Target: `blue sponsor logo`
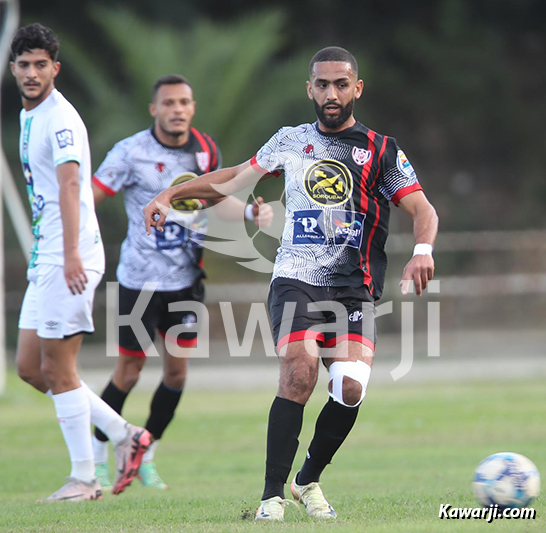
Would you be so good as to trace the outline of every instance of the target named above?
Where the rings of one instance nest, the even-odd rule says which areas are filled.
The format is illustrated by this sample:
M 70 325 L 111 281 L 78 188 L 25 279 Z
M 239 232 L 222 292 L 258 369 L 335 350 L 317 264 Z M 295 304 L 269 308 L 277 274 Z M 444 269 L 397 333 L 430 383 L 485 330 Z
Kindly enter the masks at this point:
M 169 250 L 185 245 L 187 240 L 187 231 L 185 227 L 173 222 L 166 222 L 164 226 L 164 232 L 155 231 L 156 241 L 157 250 Z
M 347 246 L 359 249 L 362 242 L 365 214 L 357 212 L 341 210 L 332 210 L 332 228 L 334 235 L 334 245 L 340 245 Z
M 293 212 L 294 230 L 292 244 L 317 244 L 322 245 L 326 244 L 326 238 L 324 229 L 324 214 L 322 210 L 302 210 Z
M 59 146 L 61 149 L 66 147 L 67 146 L 71 145 L 72 146 L 74 145 L 73 138 L 73 134 L 72 130 L 68 129 L 64 129 L 55 133 Z

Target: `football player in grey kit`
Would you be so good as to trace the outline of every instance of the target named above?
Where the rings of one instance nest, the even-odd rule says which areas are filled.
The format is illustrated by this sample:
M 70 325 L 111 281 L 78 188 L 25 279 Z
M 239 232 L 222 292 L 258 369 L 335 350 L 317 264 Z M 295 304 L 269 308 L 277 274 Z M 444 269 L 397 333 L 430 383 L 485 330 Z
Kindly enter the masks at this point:
M 437 233 L 438 216 L 424 194 L 411 164 L 393 138 L 374 132 L 355 119 L 353 112 L 355 99 L 360 98 L 363 88 L 355 58 L 344 48 L 330 47 L 319 51 L 311 60 L 306 94 L 314 103 L 317 119 L 315 123 L 281 128 L 250 161 L 205 175 L 161 193 L 144 210 L 148 229 L 162 227 L 166 208 L 173 199 L 198 197 L 215 198 L 284 171 L 286 196 L 286 220 L 282 243 L 277 255 L 268 302 L 271 321 L 280 362 L 279 390 L 269 413 L 265 486 L 256 520 L 283 520 L 286 503 L 284 490 L 297 449 L 304 408 L 316 384 L 321 359 L 329 372 L 328 401 L 317 419 L 315 432 L 303 465 L 293 478 L 291 489 L 294 499 L 304 504 L 308 515 L 317 519 L 334 519 L 337 515 L 324 496 L 319 485 L 320 476 L 352 429 L 369 381 L 375 346 L 374 303 L 382 294 L 386 264 L 384 246 L 387 239 L 390 201 L 412 216 L 416 243 L 413 256 L 404 268 L 401 284 L 403 294 L 407 294 L 412 281 L 419 296 L 433 275 L 432 247 Z
M 185 77 L 177 75 L 165 75 L 154 83 L 149 111 L 155 121 L 153 126 L 119 142 L 113 147 L 93 177 L 93 188 L 96 205 L 122 189 L 128 220 L 128 233 L 122 245 L 117 274 L 119 285 L 119 314 L 129 316 L 147 281 L 158 283 L 141 319 L 148 333 L 149 343 L 142 346 L 130 325 L 119 329 L 119 354 L 113 376 L 103 392 L 102 398 L 119 413 L 130 391 L 136 383 L 144 364 L 147 350 L 157 330 L 163 338 L 164 371 L 162 380 L 154 394 L 146 427 L 152 436 L 152 444 L 146 453 L 139 471 L 139 477 L 145 487 L 163 489 L 167 487 L 158 475 L 153 461 L 156 445 L 173 417 L 181 396 L 187 373 L 187 362 L 196 346 L 195 316 L 193 312 L 168 312 L 169 303 L 184 301 L 204 301 L 203 247 L 199 244 L 206 232 L 206 210 L 201 210 L 206 201 L 192 200 L 175 204 L 177 209 L 185 211 L 183 226 L 169 220 L 165 226 L 166 232 L 156 232 L 152 240 L 146 235 L 142 209 L 154 196 L 170 185 L 194 178 L 201 174 L 219 169 L 221 165 L 221 153 L 214 140 L 191 126 L 196 107 L 191 86 Z M 241 220 L 245 217 L 266 228 L 271 222 L 273 210 L 259 198 L 249 206 L 235 198 L 227 198 L 222 201 L 214 200 L 216 213 L 224 220 Z M 97 428 L 93 441 L 97 476 L 103 488 L 110 487 L 107 462 L 107 436 Z M 167 333 L 170 327 L 188 323 L 188 331 L 172 339 Z

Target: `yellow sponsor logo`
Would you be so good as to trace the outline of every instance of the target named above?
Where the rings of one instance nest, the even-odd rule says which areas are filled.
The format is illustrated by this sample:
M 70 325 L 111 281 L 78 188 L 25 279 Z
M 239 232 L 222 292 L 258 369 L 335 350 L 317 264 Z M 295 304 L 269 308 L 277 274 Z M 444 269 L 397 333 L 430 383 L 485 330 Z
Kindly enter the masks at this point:
M 304 178 L 305 189 L 310 198 L 317 203 L 324 205 L 334 206 L 344 203 L 351 197 L 353 189 L 353 179 L 349 170 L 343 163 L 333 160 L 321 160 L 312 164 L 305 173 Z

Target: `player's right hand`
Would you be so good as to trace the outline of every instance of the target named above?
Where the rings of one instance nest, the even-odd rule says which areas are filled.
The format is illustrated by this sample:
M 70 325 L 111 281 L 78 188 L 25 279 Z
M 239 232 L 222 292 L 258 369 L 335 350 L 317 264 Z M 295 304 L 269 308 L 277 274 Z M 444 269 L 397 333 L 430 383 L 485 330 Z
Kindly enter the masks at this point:
M 147 234 L 150 235 L 152 226 L 156 227 L 158 231 L 162 232 L 164 231 L 163 227 L 169 210 L 171 200 L 169 191 L 165 190 L 157 196 L 143 208 L 144 218 Z

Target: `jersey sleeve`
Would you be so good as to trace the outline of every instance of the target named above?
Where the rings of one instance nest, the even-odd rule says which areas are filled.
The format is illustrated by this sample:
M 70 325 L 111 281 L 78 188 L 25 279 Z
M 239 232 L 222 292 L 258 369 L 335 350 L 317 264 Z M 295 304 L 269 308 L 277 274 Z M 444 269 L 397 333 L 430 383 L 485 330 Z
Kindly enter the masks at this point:
M 108 153 L 106 157 L 93 176 L 93 183 L 108 195 L 113 196 L 122 188 L 131 184 L 131 169 L 128 163 L 127 153 L 127 149 L 123 141 L 116 144 Z
M 87 133 L 83 122 L 77 113 L 69 109 L 67 109 L 52 116 L 49 120 L 49 129 L 48 133 L 52 149 L 53 161 L 55 166 L 72 161 L 81 164 L 84 159 L 84 154 L 87 149 Z
M 270 138 L 258 151 L 256 155 L 251 160 L 251 166 L 258 172 L 265 174 L 272 174 L 276 176 L 280 175 L 283 169 L 281 158 L 281 142 L 284 128 L 281 128 L 277 133 Z
M 414 169 L 405 154 L 399 147 L 394 138 L 389 138 L 387 142 L 387 146 L 381 162 L 382 169 L 378 186 L 381 193 L 386 199 L 392 201 L 396 206 L 403 197 L 411 193 L 422 189 Z

